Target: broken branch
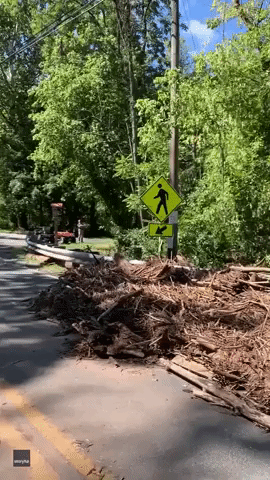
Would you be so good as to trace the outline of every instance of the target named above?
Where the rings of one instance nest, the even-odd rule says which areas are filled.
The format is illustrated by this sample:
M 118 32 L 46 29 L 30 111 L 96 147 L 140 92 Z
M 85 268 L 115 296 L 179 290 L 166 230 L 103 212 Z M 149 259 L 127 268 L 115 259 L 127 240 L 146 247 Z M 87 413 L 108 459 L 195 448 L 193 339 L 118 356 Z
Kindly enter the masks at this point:
M 97 320 L 99 322 L 110 313 L 115 308 L 122 305 L 124 302 L 132 297 L 137 296 L 144 291 L 143 290 L 142 288 L 137 290 L 136 290 L 125 295 L 124 295 L 118 300 L 109 308 L 98 317 Z

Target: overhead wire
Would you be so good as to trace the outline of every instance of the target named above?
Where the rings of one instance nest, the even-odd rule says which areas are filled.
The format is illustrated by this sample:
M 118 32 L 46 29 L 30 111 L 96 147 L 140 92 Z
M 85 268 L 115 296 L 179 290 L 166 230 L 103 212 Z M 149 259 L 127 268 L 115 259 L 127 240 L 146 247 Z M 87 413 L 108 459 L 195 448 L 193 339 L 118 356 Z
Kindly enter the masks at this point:
M 77 6 L 77 8 L 73 8 L 64 13 L 57 21 L 57 19 L 46 25 L 34 36 L 31 38 L 29 38 L 28 43 L 29 43 L 33 40 L 38 37 L 44 32 L 44 33 L 48 32 L 48 30 L 51 26 L 53 29 L 53 25 L 55 27 L 60 23 L 62 22 L 64 17 L 68 19 L 70 15 L 68 14 L 71 14 L 79 10 Z M 9 51 L 11 52 L 7 52 L 7 55 L 11 54 L 13 50 Z M 90 0 L 92 5 L 92 1 L 94 0 Z M 81 7 L 86 7 L 86 5 L 85 5 Z
M 20 49 L 11 54 L 7 57 L 3 63 L 13 56 L 19 54 L 25 50 L 32 47 L 37 43 L 45 38 L 55 31 L 60 27 L 73 20 L 90 10 L 103 1 L 104 0 L 100 0 L 93 5 L 93 0 L 90 5 L 88 4 L 76 9 L 70 10 L 66 15 L 65 13 L 64 18 L 57 20 L 59 21 L 52 22 L 47 28 L 45 27 L 31 40 L 27 42 L 27 44 Z
M 0 64 L 1 66 L 8 61 L 8 60 L 16 55 L 18 55 L 27 49 L 31 48 L 42 40 L 48 36 L 53 32 L 58 30 L 62 26 L 74 20 L 88 11 L 94 9 L 98 5 L 103 2 L 103 0 L 99 0 L 94 3 L 94 0 L 89 4 L 85 5 L 79 8 L 73 10 L 67 13 L 73 13 L 73 14 L 66 16 L 68 14 L 65 14 L 64 18 L 60 19 L 57 21 L 50 24 L 42 29 L 33 39 L 26 43 L 23 47 L 7 56 Z M 78 14 L 74 16 L 77 12 Z M 42 32 L 45 30 L 44 34 Z
M 188 22 L 189 25 L 190 23 L 190 21 L 188 11 L 186 7 L 185 0 L 182 1 L 185 12 L 185 15 Z M 196 51 L 199 49 L 195 46 L 195 42 L 194 37 L 192 32 L 191 31 L 192 40 L 195 52 Z

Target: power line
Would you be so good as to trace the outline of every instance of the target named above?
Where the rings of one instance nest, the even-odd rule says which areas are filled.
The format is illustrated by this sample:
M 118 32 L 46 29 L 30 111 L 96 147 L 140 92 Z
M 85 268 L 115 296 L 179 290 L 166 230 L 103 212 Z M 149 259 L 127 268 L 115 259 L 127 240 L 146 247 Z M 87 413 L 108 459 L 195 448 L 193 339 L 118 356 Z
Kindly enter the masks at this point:
M 188 24 L 190 24 L 189 15 L 185 4 L 185 0 L 183 0 L 183 4 L 185 12 L 186 17 L 188 22 Z M 195 52 L 196 51 L 198 50 L 198 48 L 196 48 L 193 34 L 192 33 L 191 31 L 192 40 Z
M 31 40 L 23 47 L 15 52 L 10 54 L 2 63 L 4 63 L 12 57 L 21 53 L 25 50 L 33 46 L 40 41 L 45 38 L 53 32 L 57 30 L 61 26 L 75 19 L 84 13 L 90 10 L 103 1 L 104 0 L 99 0 L 96 4 L 92 6 L 93 2 L 92 0 L 90 7 L 89 4 L 76 9 L 74 9 L 68 12 L 69 16 L 65 15 L 64 19 L 61 19 L 52 23 L 45 27 Z M 74 16 L 77 12 L 79 14 Z
M 53 28 L 57 26 L 62 22 L 63 18 L 63 17 L 68 18 L 70 17 L 69 13 L 70 14 L 74 13 L 79 10 L 79 8 L 75 9 L 73 8 L 69 10 L 66 13 L 62 15 L 62 18 L 55 20 L 47 25 L 46 25 L 34 36 L 28 40 L 27 45 L 28 45 L 34 40 L 40 36 L 44 33 L 44 34 L 49 31 L 47 30 L 51 27 Z M 12 54 L 12 50 L 6 54 Z M 83 8 L 87 6 L 85 5 L 84 5 Z M 91 0 L 91 4 L 92 2 L 94 0 Z
M 223 14 L 223 42 L 224 44 L 225 32 L 225 5 L 224 3 Z
M 62 26 L 77 18 L 85 13 L 90 10 L 94 9 L 98 5 L 104 1 L 102 0 L 98 0 L 93 6 L 93 0 L 92 0 L 91 4 L 86 5 L 81 7 L 77 9 L 72 10 L 73 15 L 68 15 L 67 18 L 66 14 L 64 19 L 54 22 L 45 27 L 31 40 L 23 47 L 15 52 L 10 54 L 5 60 L 0 63 L 0 66 L 7 62 L 8 60 L 16 55 L 18 55 L 27 49 L 32 47 L 48 36 L 54 31 L 58 30 L 60 26 Z M 77 12 L 79 13 L 74 16 Z M 44 34 L 42 32 L 45 30 Z

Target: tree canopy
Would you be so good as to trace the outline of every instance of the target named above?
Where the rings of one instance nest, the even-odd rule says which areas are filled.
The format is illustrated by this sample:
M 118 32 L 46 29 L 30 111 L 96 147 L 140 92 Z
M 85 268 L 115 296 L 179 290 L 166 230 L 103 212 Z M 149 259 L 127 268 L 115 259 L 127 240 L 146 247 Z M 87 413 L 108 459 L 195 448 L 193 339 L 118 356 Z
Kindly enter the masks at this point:
M 212 6 L 217 15 L 206 23 L 213 29 L 235 17 L 246 27 L 246 31 L 216 45 L 212 51 L 196 55 L 192 61 L 182 37 L 181 42 L 180 68 L 170 72 L 170 5 L 168 0 L 103 0 L 79 17 L 60 25 L 62 18 L 71 20 L 73 11 L 86 7 L 87 2 L 58 0 L 44 4 L 33 0 L 26 3 L 4 0 L 0 7 L 0 21 L 2 32 L 0 43 L 0 219 L 1 223 L 29 228 L 32 223 L 49 223 L 51 219 L 50 202 L 64 201 L 71 225 L 75 224 L 79 215 L 87 215 L 94 234 L 99 230 L 108 234 L 132 236 L 132 230 L 141 244 L 146 225 L 152 219 L 139 201 L 141 193 L 161 175 L 169 176 L 169 143 L 173 118 L 179 127 L 179 185 L 182 202 L 179 212 L 179 249 L 201 265 L 222 263 L 231 259 L 254 260 L 268 254 L 270 177 L 269 88 L 269 54 L 270 36 L 269 7 L 267 2 L 214 2 Z M 10 52 L 18 51 L 53 22 L 58 22 L 57 28 L 39 42 L 9 58 Z M 174 106 L 170 106 L 170 89 L 172 82 L 177 82 L 177 96 Z

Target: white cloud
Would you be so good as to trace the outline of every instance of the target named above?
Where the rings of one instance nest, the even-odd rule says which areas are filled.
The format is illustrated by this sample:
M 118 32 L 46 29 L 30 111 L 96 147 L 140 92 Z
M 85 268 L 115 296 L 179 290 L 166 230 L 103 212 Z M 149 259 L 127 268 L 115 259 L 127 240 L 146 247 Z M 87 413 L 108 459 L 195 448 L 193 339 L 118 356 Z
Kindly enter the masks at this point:
M 205 41 L 206 41 L 212 38 L 214 34 L 213 30 L 209 29 L 205 24 L 203 24 L 196 20 L 191 20 L 190 23 L 189 28 L 189 32 L 197 36 L 201 39 L 201 38 Z
M 189 29 L 187 33 L 191 34 L 197 38 L 199 42 L 201 49 L 204 49 L 205 46 L 211 42 L 214 36 L 214 31 L 210 29 L 204 24 L 196 20 L 191 20 L 189 25 Z

